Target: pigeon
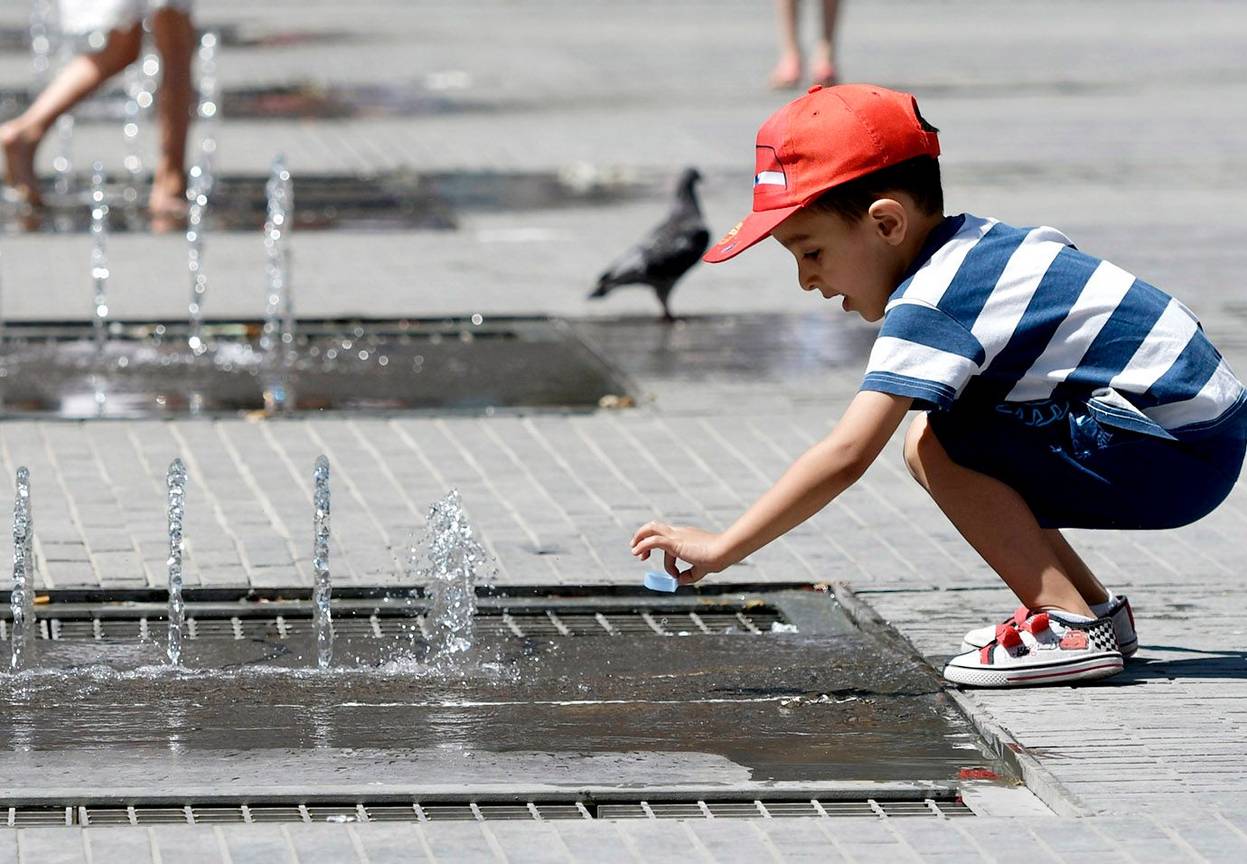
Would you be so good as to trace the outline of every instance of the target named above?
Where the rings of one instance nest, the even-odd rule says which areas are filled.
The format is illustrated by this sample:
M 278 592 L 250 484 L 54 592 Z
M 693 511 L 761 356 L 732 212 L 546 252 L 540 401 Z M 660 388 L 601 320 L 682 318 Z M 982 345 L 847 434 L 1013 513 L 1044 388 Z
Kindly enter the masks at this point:
M 674 320 L 669 307 L 669 297 L 677 281 L 698 262 L 710 244 L 710 233 L 703 219 L 695 192 L 695 184 L 702 179 L 696 168 L 685 168 L 680 176 L 673 205 L 665 220 L 615 260 L 599 278 L 595 289 L 589 296 L 589 300 L 604 297 L 618 286 L 634 284 L 648 285 L 653 288 L 663 308 L 663 319 L 669 322 Z

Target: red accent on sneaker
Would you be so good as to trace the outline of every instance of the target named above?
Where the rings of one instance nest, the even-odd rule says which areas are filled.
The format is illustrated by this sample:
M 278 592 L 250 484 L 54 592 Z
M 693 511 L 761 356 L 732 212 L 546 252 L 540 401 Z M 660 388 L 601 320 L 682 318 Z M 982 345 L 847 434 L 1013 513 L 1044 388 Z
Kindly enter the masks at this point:
M 1019 626 L 1033 634 L 1037 634 L 1050 628 L 1050 624 L 1049 614 L 1045 612 L 1040 612 L 1019 625 Z
M 1030 609 L 1025 606 L 1019 606 L 1014 612 L 1011 621 L 1014 626 L 1024 626 L 1026 622 L 1032 614 Z M 1008 620 L 1006 624 L 1010 623 Z
M 980 663 L 984 665 L 990 665 L 992 662 L 992 652 L 995 646 L 995 642 L 990 642 L 980 648 Z
M 996 629 L 996 643 L 1007 649 L 1014 648 L 1023 643 L 1018 631 L 1013 627 L 1008 625 L 998 625 Z
M 1059 642 L 1059 649 L 1073 649 L 1078 650 L 1087 648 L 1088 644 L 1088 638 L 1085 631 L 1079 630 L 1069 629 Z

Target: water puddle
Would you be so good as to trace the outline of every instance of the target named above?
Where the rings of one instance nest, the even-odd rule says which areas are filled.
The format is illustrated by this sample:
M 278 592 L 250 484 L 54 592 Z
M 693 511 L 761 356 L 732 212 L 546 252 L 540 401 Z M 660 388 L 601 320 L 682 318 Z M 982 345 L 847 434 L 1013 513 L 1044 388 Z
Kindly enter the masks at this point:
M 230 119 L 261 122 L 298 120 L 401 119 L 457 114 L 485 114 L 517 110 L 521 107 L 512 100 L 505 103 L 494 103 L 478 96 L 466 95 L 463 90 L 445 89 L 436 80 L 401 84 L 329 84 L 301 82 L 279 85 L 221 88 L 218 98 L 221 115 Z M 121 123 L 125 118 L 126 93 L 113 87 L 98 92 L 74 108 L 75 121 L 85 123 Z M 31 105 L 32 95 L 26 87 L 0 87 L 0 121 L 22 114 Z
M 562 171 L 530 172 L 473 171 L 420 173 L 394 172 L 372 175 L 298 174 L 298 205 L 291 216 L 294 229 L 372 231 L 457 228 L 460 212 L 501 212 L 612 205 L 635 200 L 659 200 L 667 194 L 663 184 L 640 178 L 629 172 L 574 165 Z M 215 175 L 210 205 L 204 209 L 202 225 L 206 232 L 261 230 L 267 214 L 266 175 Z M 24 212 L 12 202 L 0 201 L 0 230 L 12 233 L 84 233 L 90 229 L 92 214 L 88 192 L 60 193 L 50 177 L 44 187 L 45 206 L 36 212 Z M 109 233 L 161 231 L 187 227 L 164 217 L 153 221 L 143 204 L 148 198 L 147 180 L 124 176 L 103 177 L 104 199 L 112 203 L 106 216 Z M 91 177 L 85 175 L 68 184 L 70 189 L 89 190 Z
M 191 640 L 183 645 L 184 668 L 163 666 L 157 642 L 44 643 L 43 670 L 0 676 L 0 735 L 11 743 L 0 764 L 11 785 L 33 794 L 56 784 L 67 769 L 79 771 L 100 788 L 201 789 L 214 778 L 229 778 L 235 791 L 265 784 L 335 786 L 426 781 L 440 784 L 663 785 L 687 782 L 884 781 L 953 782 L 967 766 L 992 765 L 978 750 L 972 728 L 950 707 L 929 667 L 901 656 L 854 627 L 828 595 L 809 590 L 765 593 L 800 631 L 758 635 L 705 634 L 696 639 L 621 634 L 608 639 L 522 638 L 499 632 L 480 634 L 451 671 L 430 663 L 404 641 L 338 633 L 334 667 L 317 669 L 315 632 L 290 640 Z
M 213 27 L 212 32 L 216 34 L 221 46 L 238 49 L 293 47 L 315 45 L 341 45 L 364 41 L 366 36 L 341 30 L 307 30 L 265 27 L 258 24 L 228 23 Z M 31 36 L 29 27 L 0 26 L 0 53 L 30 52 L 31 48 Z
M 570 326 L 590 345 L 625 374 L 645 380 L 671 380 L 690 381 L 737 376 L 751 380 L 787 381 L 793 378 L 820 374 L 829 370 L 860 369 L 877 335 L 876 329 L 837 312 L 827 314 L 781 315 L 714 315 L 683 318 L 670 326 L 655 326 L 653 316 L 600 320 L 579 320 Z
M 189 349 L 187 324 L 107 324 L 106 342 L 96 343 L 90 325 L 9 325 L 0 352 L 0 403 L 3 415 L 67 419 L 169 417 L 199 414 L 299 413 L 343 410 L 385 412 L 430 409 L 484 410 L 519 407 L 597 407 L 602 399 L 628 393 L 625 382 L 559 322 L 545 319 L 483 319 L 477 316 L 471 321 L 300 322 L 292 350 L 275 360 L 261 348 L 262 322 L 204 323 L 200 335 L 207 348 L 197 355 Z

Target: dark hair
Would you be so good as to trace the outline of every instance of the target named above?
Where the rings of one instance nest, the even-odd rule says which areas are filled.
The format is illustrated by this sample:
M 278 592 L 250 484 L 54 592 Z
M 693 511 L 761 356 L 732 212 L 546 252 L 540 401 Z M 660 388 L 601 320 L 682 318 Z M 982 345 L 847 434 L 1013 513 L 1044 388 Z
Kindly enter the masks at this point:
M 943 210 L 943 197 L 938 160 L 931 156 L 919 156 L 873 172 L 828 189 L 812 202 L 810 206 L 835 213 L 851 223 L 865 217 L 872 203 L 890 192 L 903 192 L 909 195 L 917 207 L 927 214 L 940 214 Z

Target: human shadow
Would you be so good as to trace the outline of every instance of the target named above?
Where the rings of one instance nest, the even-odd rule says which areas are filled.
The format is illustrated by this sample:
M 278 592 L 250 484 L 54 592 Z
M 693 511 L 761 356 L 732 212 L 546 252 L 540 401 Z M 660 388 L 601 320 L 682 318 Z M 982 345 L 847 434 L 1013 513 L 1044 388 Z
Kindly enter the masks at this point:
M 1210 651 L 1170 645 L 1141 645 L 1140 649 L 1145 653 L 1157 651 L 1177 653 L 1191 656 L 1177 657 L 1136 657 L 1127 663 L 1124 671 L 1107 682 L 1127 683 L 1163 679 L 1177 680 L 1194 679 L 1214 679 L 1247 680 L 1247 651 L 1228 650 Z

